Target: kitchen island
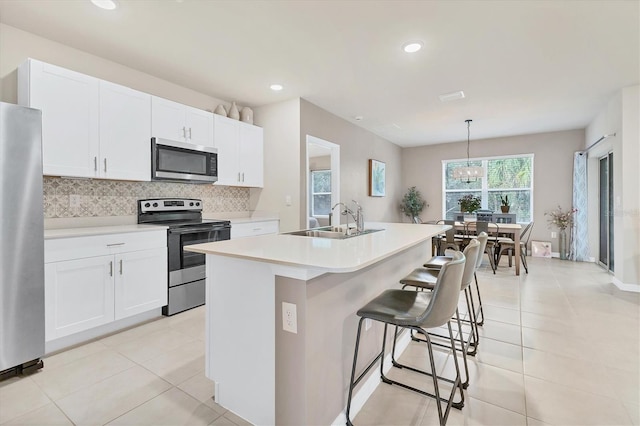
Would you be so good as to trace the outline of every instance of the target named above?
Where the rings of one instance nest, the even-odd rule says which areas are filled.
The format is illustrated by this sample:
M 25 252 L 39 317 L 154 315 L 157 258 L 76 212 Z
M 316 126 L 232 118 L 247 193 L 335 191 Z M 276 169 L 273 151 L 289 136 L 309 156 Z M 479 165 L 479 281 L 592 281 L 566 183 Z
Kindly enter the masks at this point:
M 431 256 L 431 237 L 448 229 L 447 225 L 424 225 L 389 223 L 367 223 L 368 227 L 384 230 L 345 239 L 332 239 L 282 234 L 262 236 L 188 246 L 188 250 L 207 254 L 206 375 L 216 383 L 215 396 L 217 403 L 254 424 L 275 425 L 329 424 L 343 421 L 358 318 L 355 311 L 385 289 L 398 286 L 398 280 Z M 374 356 L 381 342 L 382 327 L 375 324 L 364 329 L 360 347 L 360 358 L 363 365 Z M 375 387 L 378 372 L 371 371 L 372 378 L 357 388 L 353 406 L 361 406 Z M 290 306 L 283 311 L 283 302 L 295 305 L 295 310 Z M 295 331 L 283 331 L 284 326 Z

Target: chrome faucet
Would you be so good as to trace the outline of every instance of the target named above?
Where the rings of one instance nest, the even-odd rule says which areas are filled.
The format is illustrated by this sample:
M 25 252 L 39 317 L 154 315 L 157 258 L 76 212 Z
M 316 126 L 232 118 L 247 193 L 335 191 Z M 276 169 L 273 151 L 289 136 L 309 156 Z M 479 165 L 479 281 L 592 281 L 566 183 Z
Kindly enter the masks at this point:
M 364 232 L 364 217 L 363 210 L 361 206 L 357 201 L 353 200 L 352 201 L 357 207 L 355 219 L 356 223 L 356 229 L 357 233 L 361 233 Z
M 345 235 L 350 235 L 349 220 L 349 214 L 356 222 L 356 227 L 357 225 L 357 219 L 352 210 L 349 209 L 344 203 L 340 202 L 334 205 L 331 209 L 329 217 L 329 221 L 331 224 L 331 219 L 333 210 L 338 206 L 340 205 L 344 207 L 344 210 L 341 211 L 341 214 L 346 216 L 346 224 Z

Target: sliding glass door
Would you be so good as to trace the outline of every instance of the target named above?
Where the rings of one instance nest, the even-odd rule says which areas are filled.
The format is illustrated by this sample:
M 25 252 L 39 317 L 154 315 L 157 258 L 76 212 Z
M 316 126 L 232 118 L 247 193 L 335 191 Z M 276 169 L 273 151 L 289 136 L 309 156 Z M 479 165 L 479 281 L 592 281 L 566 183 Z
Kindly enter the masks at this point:
M 599 263 L 610 271 L 614 272 L 614 247 L 613 240 L 614 236 L 613 229 L 614 224 L 613 207 L 613 152 L 600 158 L 599 163 Z

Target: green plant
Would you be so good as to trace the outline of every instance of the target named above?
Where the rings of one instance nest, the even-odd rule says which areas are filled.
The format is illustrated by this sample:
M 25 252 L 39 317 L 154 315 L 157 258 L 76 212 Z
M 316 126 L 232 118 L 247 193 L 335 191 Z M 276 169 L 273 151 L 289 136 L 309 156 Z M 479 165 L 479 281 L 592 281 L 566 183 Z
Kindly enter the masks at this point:
M 503 196 L 505 197 L 501 197 L 501 205 L 505 207 L 510 207 L 510 202 L 508 198 L 508 195 Z
M 472 194 L 468 194 L 460 198 L 458 202 L 460 206 L 460 210 L 463 212 L 473 213 L 474 212 L 481 208 L 481 198 Z
M 422 197 L 419 191 L 415 186 L 411 186 L 403 197 L 401 204 L 401 209 L 405 215 L 413 219 L 414 220 L 419 219 L 418 217 L 426 205 L 426 201 Z

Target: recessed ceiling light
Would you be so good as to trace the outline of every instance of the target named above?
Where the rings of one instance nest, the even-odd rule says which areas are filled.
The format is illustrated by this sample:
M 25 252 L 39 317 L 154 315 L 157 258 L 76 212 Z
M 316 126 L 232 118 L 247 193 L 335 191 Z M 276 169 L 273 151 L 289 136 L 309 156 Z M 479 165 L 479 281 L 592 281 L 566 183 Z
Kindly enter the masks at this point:
M 403 46 L 403 51 L 407 53 L 413 53 L 417 52 L 423 47 L 423 43 L 418 41 L 414 41 L 406 43 Z
M 455 91 L 457 92 L 453 92 L 439 95 L 439 100 L 440 98 L 441 102 L 445 102 L 457 100 L 465 98 L 464 92 L 462 91 Z
M 113 10 L 117 8 L 117 3 L 113 0 L 91 0 L 92 3 L 96 6 L 103 9 L 108 10 Z
M 271 90 L 276 91 L 281 91 L 283 88 L 283 86 L 279 84 L 272 84 L 270 87 Z
M 356 121 L 361 121 L 363 120 L 363 116 L 355 116 L 354 119 Z

